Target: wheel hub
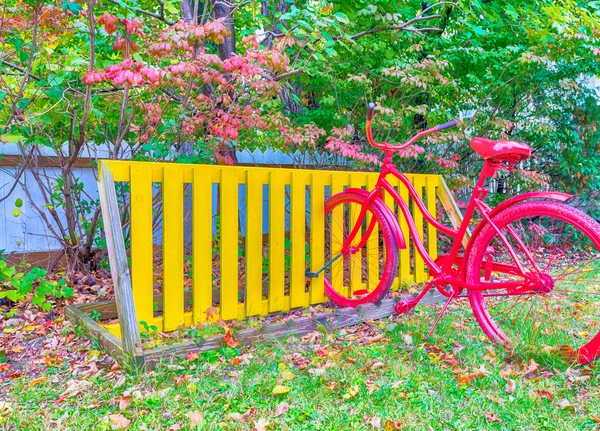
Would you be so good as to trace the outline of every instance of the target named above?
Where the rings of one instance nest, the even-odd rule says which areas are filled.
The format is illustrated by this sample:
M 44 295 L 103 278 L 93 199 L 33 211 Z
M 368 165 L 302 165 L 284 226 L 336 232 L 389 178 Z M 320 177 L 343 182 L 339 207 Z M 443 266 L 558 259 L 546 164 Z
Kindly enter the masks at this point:
M 527 275 L 526 282 L 526 286 L 532 290 L 538 293 L 550 293 L 554 288 L 554 278 L 546 273 L 542 273 L 532 272 Z

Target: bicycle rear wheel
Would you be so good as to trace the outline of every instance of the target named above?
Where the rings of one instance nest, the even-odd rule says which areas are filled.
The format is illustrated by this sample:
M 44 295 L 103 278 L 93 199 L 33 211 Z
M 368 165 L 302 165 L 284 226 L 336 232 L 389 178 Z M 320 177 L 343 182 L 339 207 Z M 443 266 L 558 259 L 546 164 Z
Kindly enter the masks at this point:
M 356 236 L 348 250 L 342 252 L 344 242 L 356 224 L 361 210 L 366 201 L 365 197 L 352 193 L 343 192 L 331 197 L 325 204 L 325 262 L 332 262 L 326 270 L 324 280 L 325 292 L 336 305 L 343 307 L 354 307 L 366 303 L 379 302 L 388 292 L 397 274 L 398 262 L 398 254 L 394 238 L 381 208 L 376 204 L 371 204 Z M 363 247 L 358 247 L 372 222 L 374 224 L 371 234 Z
M 561 203 L 542 201 L 520 203 L 505 210 L 494 217 L 493 222 L 504 235 L 521 264 L 526 276 L 522 276 L 508 248 L 492 225 L 484 226 L 475 240 L 467 261 L 466 278 L 469 283 L 484 282 L 517 281 L 536 289 L 521 293 L 506 289 L 490 291 L 468 290 L 468 296 L 477 321 L 490 339 L 503 343 L 508 342 L 515 347 L 525 348 L 545 354 L 558 350 L 581 363 L 587 363 L 600 356 L 600 225 L 584 213 Z

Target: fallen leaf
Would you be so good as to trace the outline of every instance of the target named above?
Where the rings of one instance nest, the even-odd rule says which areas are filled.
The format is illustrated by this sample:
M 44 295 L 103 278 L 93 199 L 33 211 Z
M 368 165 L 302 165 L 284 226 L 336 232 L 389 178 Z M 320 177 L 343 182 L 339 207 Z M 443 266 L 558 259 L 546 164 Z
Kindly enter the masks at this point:
M 386 365 L 382 362 L 375 362 L 371 367 L 372 370 L 376 370 L 377 369 L 385 366 Z
M 231 347 L 235 347 L 239 344 L 240 340 L 236 340 L 232 337 L 231 332 L 232 331 L 227 330 L 227 331 L 224 338 L 224 343 Z
M 47 380 L 47 378 L 46 376 L 42 376 L 32 380 L 29 382 L 28 387 L 30 388 L 42 383 Z
M 553 401 L 553 395 L 548 392 L 549 391 L 541 390 L 535 390 L 534 392 L 541 398 L 545 398 L 551 401 Z
M 289 409 L 289 404 L 285 402 L 280 402 L 282 403 L 279 403 L 276 409 L 273 417 L 278 417 L 284 415 Z
M 192 411 L 185 414 L 185 416 L 189 419 L 191 428 L 199 425 L 203 422 L 204 418 L 203 414 L 197 411 Z
M 261 417 L 258 419 L 259 420 L 254 422 L 255 427 L 256 431 L 266 431 L 267 427 L 269 426 L 269 422 L 268 422 L 263 418 Z
M 381 418 L 380 418 L 376 416 L 369 418 L 369 417 L 365 415 L 364 417 L 364 421 L 365 423 L 370 425 L 374 428 L 377 429 L 381 429 Z
M 600 418 L 592 415 L 591 414 L 590 419 L 596 423 L 600 423 Z
M 515 392 L 516 388 L 516 382 L 513 380 L 508 378 L 505 390 L 505 392 L 510 394 L 511 393 Z
M 384 427 L 384 430 L 387 431 L 401 430 L 402 428 L 401 422 L 397 422 L 389 420 L 386 420 Z
M 272 393 L 275 395 L 280 395 L 288 393 L 290 391 L 290 387 L 283 385 L 277 385 L 273 388 Z
M 124 397 L 117 398 L 118 402 L 119 409 L 122 411 L 126 410 L 132 403 L 132 397 L 130 396 L 122 396 Z
M 523 372 L 524 375 L 530 374 L 538 370 L 538 364 L 532 359 L 531 359 L 525 370 Z
M 281 374 L 281 378 L 286 381 L 292 380 L 295 376 L 296 375 L 288 370 L 284 370 Z
M 563 409 L 570 409 L 575 410 L 574 406 L 570 403 L 570 401 L 565 398 L 562 399 L 557 402 L 557 405 Z
M 199 360 L 200 358 L 199 353 L 197 352 L 191 352 L 186 356 L 186 360 L 189 362 L 191 362 L 195 360 Z
M 359 391 L 358 387 L 353 387 L 347 390 L 349 391 L 341 397 L 347 400 L 353 398 L 357 395 Z
M 489 422 L 494 422 L 492 423 L 499 422 L 500 422 L 500 420 L 495 414 L 491 413 L 487 412 L 489 413 L 486 413 L 486 417 Z
M 231 413 L 227 416 L 230 420 L 241 421 L 241 422 L 245 421 L 248 415 L 248 412 L 247 412 L 243 414 L 237 413 Z
M 120 414 L 115 414 L 113 415 L 109 415 L 108 417 L 111 423 L 111 429 L 116 430 L 121 429 L 125 429 L 130 425 L 131 421 Z

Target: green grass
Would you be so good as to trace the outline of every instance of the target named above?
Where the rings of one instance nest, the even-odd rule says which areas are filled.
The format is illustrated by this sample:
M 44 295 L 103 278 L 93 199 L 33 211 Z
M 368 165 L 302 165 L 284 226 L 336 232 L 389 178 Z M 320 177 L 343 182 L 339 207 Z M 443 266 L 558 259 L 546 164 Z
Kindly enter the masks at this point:
M 166 430 L 174 426 L 190 430 L 187 413 L 196 411 L 205 415 L 197 430 L 255 430 L 255 421 L 264 417 L 270 430 L 372 430 L 379 422 L 384 430 L 387 421 L 400 422 L 403 430 L 598 430 L 594 417 L 600 417 L 599 372 L 589 367 L 571 367 L 556 358 L 535 358 L 539 365 L 529 374 L 508 376 L 516 383 L 514 392 L 506 393 L 507 378 L 501 377 L 509 367 L 522 373 L 532 358 L 516 356 L 509 359 L 501 348 L 493 348 L 476 325 L 469 309 L 453 309 L 445 316 L 432 337 L 426 342 L 422 340 L 439 309 L 422 308 L 415 313 L 364 325 L 358 332 L 359 340 L 349 341 L 354 335 L 323 333 L 317 342 L 294 339 L 271 345 L 262 344 L 239 351 L 230 348 L 203 354 L 200 360 L 160 366 L 156 371 L 144 375 L 101 370 L 97 377 L 86 378 L 92 384 L 77 395 L 58 402 L 70 379 L 84 379 L 73 374 L 85 372 L 94 361 L 48 369 L 47 379 L 30 388 L 31 376 L 0 382 L 0 429 L 15 430 L 111 430 L 109 415 L 122 415 L 131 421 L 130 430 Z M 132 395 L 132 404 L 121 412 L 117 398 Z M 360 337 L 371 337 L 383 333 L 388 340 L 360 343 Z M 289 386 L 289 392 L 280 396 L 271 393 L 277 384 Z M 307 367 L 299 370 L 294 354 L 307 358 Z M 244 422 L 230 419 L 229 414 L 249 412 Z M 287 403 L 288 410 L 275 418 L 275 413 L 280 403 Z M 466 384 L 461 384 L 469 374 L 479 376 Z M 11 404 L 2 412 L 2 400 Z M 453 356 L 459 363 L 451 366 Z M 564 407 L 565 399 L 573 407 Z

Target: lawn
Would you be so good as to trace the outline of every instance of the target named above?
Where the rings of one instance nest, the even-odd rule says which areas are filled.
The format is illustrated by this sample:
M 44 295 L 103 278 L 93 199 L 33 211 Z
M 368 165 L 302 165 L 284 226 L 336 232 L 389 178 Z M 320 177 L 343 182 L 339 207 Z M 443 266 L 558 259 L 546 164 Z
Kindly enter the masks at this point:
M 75 336 L 68 324 L 60 321 L 47 326 L 46 335 L 24 337 L 23 344 L 29 348 L 37 342 L 38 356 L 24 358 L 21 371 L 15 372 L 13 346 L 7 358 L 13 361 L 11 372 L 0 384 L 0 430 L 101 430 L 118 429 L 141 430 L 268 430 L 395 430 L 587 430 L 600 429 L 600 392 L 598 371 L 590 366 L 569 366 L 551 352 L 545 356 L 510 356 L 500 347 L 493 347 L 477 326 L 468 307 L 457 305 L 451 307 L 430 339 L 422 340 L 440 307 L 420 307 L 414 312 L 330 333 L 318 331 L 301 338 L 291 338 L 283 342 L 236 349 L 230 347 L 189 357 L 176 364 L 162 365 L 152 372 L 144 374 L 127 372 L 94 347 L 94 343 Z

